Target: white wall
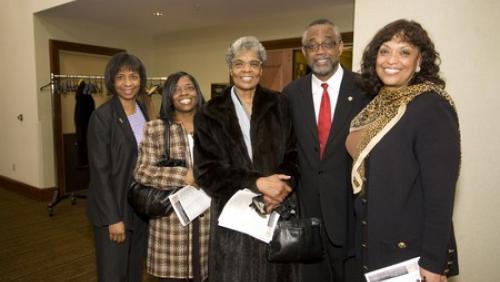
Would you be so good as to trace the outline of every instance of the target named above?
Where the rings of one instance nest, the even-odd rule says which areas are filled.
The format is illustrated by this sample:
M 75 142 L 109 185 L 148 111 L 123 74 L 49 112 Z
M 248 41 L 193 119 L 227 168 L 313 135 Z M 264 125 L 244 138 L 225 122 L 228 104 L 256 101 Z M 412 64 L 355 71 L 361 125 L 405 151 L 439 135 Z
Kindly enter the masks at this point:
M 500 60 L 498 28 L 500 24 L 500 2 L 496 0 L 471 1 L 467 0 L 444 0 L 440 1 L 428 0 L 356 0 L 355 6 L 354 69 L 358 69 L 363 49 L 377 30 L 386 24 L 398 18 L 409 18 L 420 22 L 429 33 L 441 55 L 442 63 L 442 72 L 447 82 L 447 89 L 456 102 L 459 114 L 462 139 L 462 166 L 457 192 L 454 216 L 461 274 L 453 281 L 481 282 L 500 281 L 500 274 L 497 268 L 500 262 L 498 256 L 500 249 L 496 240 L 500 234 L 500 215 L 498 208 L 500 201 L 500 177 L 498 165 L 500 158 L 500 131 L 498 121 L 500 101 L 497 65 Z
M 3 133 L 0 139 L 0 174 L 24 183 L 39 187 L 43 177 L 41 171 L 43 148 L 40 137 L 42 128 L 39 117 L 38 107 L 35 59 L 35 50 L 33 24 L 33 12 L 71 1 L 44 0 L 46 1 L 28 0 L 19 1 L 15 0 L 5 0 L 0 2 L 0 32 L 1 36 L 0 53 L 0 60 L 3 66 L 0 70 L 0 82 L 2 89 L 0 96 L 0 104 L 3 108 L 0 112 L 0 127 Z M 24 118 L 22 122 L 15 118 L 21 113 Z
M 318 18 L 328 18 L 334 20 L 343 33 L 353 31 L 353 4 L 347 4 L 335 6 L 332 3 L 331 7 L 319 9 L 312 7 L 299 13 L 277 15 L 271 20 L 260 19 L 249 23 L 235 23 L 231 26 L 210 28 L 170 34 L 154 37 L 154 46 L 156 62 L 156 71 L 165 76 L 170 73 L 182 70 L 189 72 L 199 81 L 202 91 L 207 99 L 210 95 L 210 83 L 228 82 L 229 77 L 227 67 L 224 60 L 224 55 L 231 42 L 241 36 L 250 35 L 256 36 L 262 41 L 297 37 L 301 37 L 305 26 L 311 21 Z

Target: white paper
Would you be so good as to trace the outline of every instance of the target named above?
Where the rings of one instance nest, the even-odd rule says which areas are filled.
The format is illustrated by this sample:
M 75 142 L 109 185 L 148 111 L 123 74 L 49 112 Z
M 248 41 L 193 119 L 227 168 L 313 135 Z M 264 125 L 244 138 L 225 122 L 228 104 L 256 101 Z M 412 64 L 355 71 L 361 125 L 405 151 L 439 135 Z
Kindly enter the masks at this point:
M 272 238 L 274 230 L 277 224 L 279 217 L 278 213 L 274 212 L 269 215 L 259 215 L 250 205 L 252 201 L 252 198 L 259 195 L 246 188 L 245 189 L 237 191 L 229 200 L 224 207 L 218 219 L 218 225 L 224 227 L 249 235 L 266 243 L 270 242 Z
M 197 217 L 204 212 L 210 207 L 211 199 L 202 189 L 199 189 L 192 186 L 188 185 L 179 190 L 175 193 L 169 196 L 172 206 L 180 222 L 184 226 L 188 224 Z
M 392 265 L 379 269 L 366 273 L 365 276 L 368 282 L 413 282 L 422 281 L 420 275 L 420 271 L 418 263 L 420 257 L 417 257 Z

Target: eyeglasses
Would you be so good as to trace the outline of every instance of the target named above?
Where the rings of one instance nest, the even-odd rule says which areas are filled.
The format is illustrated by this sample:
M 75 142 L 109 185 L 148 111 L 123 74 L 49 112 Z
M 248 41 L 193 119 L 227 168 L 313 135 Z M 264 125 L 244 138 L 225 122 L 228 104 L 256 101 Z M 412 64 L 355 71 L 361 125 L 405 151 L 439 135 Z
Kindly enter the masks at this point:
M 174 94 L 180 94 L 184 92 L 192 92 L 196 91 L 196 88 L 194 86 L 190 85 L 183 87 L 178 86 L 174 88 Z
M 338 43 L 334 41 L 325 41 L 321 43 L 312 42 L 305 45 L 304 44 L 304 48 L 308 50 L 308 51 L 312 51 L 317 52 L 319 49 L 321 47 L 326 50 L 332 50 Z M 341 42 L 340 40 L 339 42 Z
M 261 67 L 262 63 L 262 62 L 257 60 L 253 60 L 249 62 L 245 62 L 240 60 L 236 60 L 231 63 L 233 69 L 239 70 L 244 69 L 248 64 L 252 70 L 257 70 Z

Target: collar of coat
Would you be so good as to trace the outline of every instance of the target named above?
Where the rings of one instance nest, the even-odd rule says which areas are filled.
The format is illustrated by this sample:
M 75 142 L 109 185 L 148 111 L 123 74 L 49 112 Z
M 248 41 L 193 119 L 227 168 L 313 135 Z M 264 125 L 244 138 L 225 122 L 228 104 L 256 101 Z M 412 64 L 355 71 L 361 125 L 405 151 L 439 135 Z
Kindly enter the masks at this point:
M 236 115 L 234 105 L 231 98 L 231 87 L 229 87 L 225 90 L 224 94 L 215 98 L 211 99 L 203 109 L 204 114 L 209 117 L 224 124 L 228 124 Z M 256 123 L 262 118 L 269 109 L 279 104 L 280 98 L 279 93 L 257 86 L 253 100 L 251 122 Z

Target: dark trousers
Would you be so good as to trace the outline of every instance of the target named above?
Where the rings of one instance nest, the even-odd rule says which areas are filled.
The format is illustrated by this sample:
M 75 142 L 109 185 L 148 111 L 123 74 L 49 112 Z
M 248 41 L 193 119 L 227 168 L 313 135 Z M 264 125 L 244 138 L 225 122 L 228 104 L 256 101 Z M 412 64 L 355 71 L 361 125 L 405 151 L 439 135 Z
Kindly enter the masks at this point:
M 146 251 L 146 223 L 140 222 L 134 226 L 134 230 L 126 230 L 126 240 L 122 243 L 118 244 L 109 240 L 109 234 L 108 227 L 98 227 L 94 226 L 94 232 L 96 251 L 97 267 L 98 281 L 105 282 L 138 282 L 142 281 L 143 269 L 143 261 Z M 141 221 L 136 219 L 136 222 Z
M 182 279 L 166 278 L 160 278 L 159 277 L 158 282 L 192 282 L 195 280 L 191 279 Z M 202 281 L 205 282 L 209 280 L 207 279 L 205 280 Z
M 345 266 L 346 272 L 345 281 L 348 282 L 366 282 L 362 268 L 362 264 L 359 258 L 360 257 L 351 257 L 346 261 Z
M 322 239 L 325 252 L 322 260 L 304 263 L 301 263 L 300 280 L 302 282 L 344 282 L 344 260 L 346 251 L 344 247 L 331 244 L 327 237 L 327 236 L 323 229 Z

